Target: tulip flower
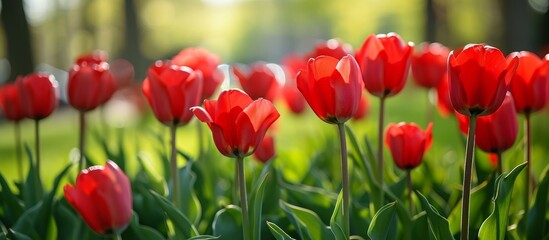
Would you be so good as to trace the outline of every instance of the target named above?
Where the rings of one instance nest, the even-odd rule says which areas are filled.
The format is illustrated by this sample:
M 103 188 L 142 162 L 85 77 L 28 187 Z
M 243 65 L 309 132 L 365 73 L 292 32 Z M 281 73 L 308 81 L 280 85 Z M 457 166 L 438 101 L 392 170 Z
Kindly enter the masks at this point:
M 21 139 L 20 122 L 25 116 L 22 107 L 21 100 L 18 87 L 16 83 L 10 83 L 12 84 L 7 84 L 0 87 L 0 109 L 3 113 L 5 118 L 9 120 L 14 122 L 14 132 L 15 152 L 17 164 L 19 178 L 22 182 L 23 178 L 23 173 L 21 155 L 22 150 L 21 145 Z
M 515 101 L 515 107 L 517 112 L 524 114 L 525 130 L 524 128 L 525 138 L 525 151 L 524 158 L 527 163 L 525 188 L 527 191 L 526 204 L 529 204 L 529 200 L 533 189 L 530 184 L 531 180 L 531 148 L 532 144 L 531 125 L 531 114 L 538 111 L 544 107 L 548 100 L 549 88 L 548 90 L 549 78 L 549 56 L 545 59 L 541 59 L 533 53 L 525 51 L 511 53 L 507 58 L 509 63 L 518 57 L 519 61 L 515 74 L 511 80 L 510 89 L 512 95 Z
M 79 111 L 79 147 L 80 153 L 79 170 L 85 169 L 84 151 L 85 153 L 86 119 L 86 112 L 90 111 L 107 102 L 116 90 L 116 86 L 109 68 L 109 64 L 106 62 L 108 58 L 106 53 L 102 51 L 95 51 L 95 52 L 81 56 L 75 61 L 76 63 L 69 70 L 67 91 L 68 103 L 74 108 Z
M 217 100 L 204 100 L 204 107 L 195 107 L 191 108 L 195 116 L 202 122 L 206 123 L 209 127 L 212 133 L 215 145 L 222 154 L 228 157 L 237 159 L 236 164 L 237 173 L 235 177 L 235 184 L 233 191 L 239 185 L 242 214 L 242 221 L 244 240 L 250 240 L 250 236 L 248 208 L 243 159 L 254 152 L 258 147 L 263 139 L 268 128 L 278 119 L 280 115 L 272 103 L 268 100 L 260 98 L 254 101 L 243 91 L 236 89 L 230 89 L 221 92 Z
M 235 66 L 232 67 L 234 74 L 238 80 L 243 90 L 253 99 L 263 98 L 273 102 L 277 96 L 279 91 L 280 85 L 276 77 L 274 72 L 264 62 L 258 62 L 252 65 L 248 73 L 246 73 L 239 68 Z
M 113 162 L 109 160 L 104 166 L 93 166 L 80 172 L 77 177 L 75 185 L 67 184 L 64 188 L 64 195 L 66 199 L 76 210 L 81 216 L 88 226 L 95 232 L 101 235 L 106 236 L 113 234 L 117 235 L 121 234 L 131 221 L 132 215 L 132 193 L 129 179 L 121 169 Z
M 352 117 L 353 120 L 360 120 L 366 117 L 369 111 L 369 104 L 366 96 L 364 95 L 362 95 L 357 111 L 355 113 Z
M 323 55 L 330 56 L 335 58 L 340 59 L 344 57 L 352 52 L 352 48 L 349 44 L 345 44 L 340 41 L 336 39 L 330 39 L 330 40 L 318 42 L 314 47 L 314 49 L 307 55 L 305 59 L 316 58 Z
M 363 84 L 360 73 L 360 70 L 355 60 L 350 54 L 340 60 L 329 56 L 321 56 L 308 61 L 307 68 L 299 72 L 297 76 L 297 86 L 312 109 L 319 118 L 324 121 L 331 124 L 340 124 L 346 122 L 355 114 L 358 109 L 362 95 Z
M 508 149 L 513 146 L 517 136 L 518 130 L 518 125 L 517 114 L 514 108 L 514 103 L 513 98 L 509 92 L 498 110 L 492 114 L 483 116 L 477 118 L 477 124 L 475 132 L 475 144 L 484 152 L 497 154 L 498 162 L 498 171 L 500 175 L 502 173 L 501 164 L 501 154 Z M 461 131 L 466 134 L 469 124 L 469 120 L 465 115 L 457 114 Z
M 35 119 L 35 144 L 36 166 L 38 175 L 40 175 L 40 141 L 39 132 L 40 120 L 49 116 L 57 108 L 59 99 L 59 93 L 58 84 L 53 75 L 42 73 L 32 73 L 24 77 L 19 77 L 16 84 L 19 90 L 19 95 L 23 112 L 26 118 Z
M 350 197 L 346 142 L 344 124 L 348 120 L 355 115 L 359 108 L 362 95 L 363 83 L 361 78 L 360 69 L 356 61 L 350 54 L 340 59 L 335 58 L 328 56 L 321 56 L 309 59 L 306 69 L 301 70 L 297 76 L 297 84 L 298 88 L 301 92 L 311 108 L 320 119 L 329 124 L 337 124 L 340 138 L 342 177 L 343 199 L 343 230 L 346 237 L 350 236 L 349 210 L 350 202 Z
M 282 64 L 284 68 L 285 72 L 286 79 L 284 84 L 281 90 L 281 94 L 285 102 L 288 106 L 291 112 L 295 114 L 299 114 L 303 112 L 306 106 L 306 102 L 303 96 L 297 88 L 296 79 L 297 74 L 302 68 L 306 68 L 307 62 L 302 57 L 293 55 L 289 55 L 282 60 Z
M 448 48 L 439 43 L 422 43 L 419 48 L 419 52 L 413 54 L 411 66 L 413 78 L 418 85 L 428 89 L 437 87 L 447 73 L 447 59 L 449 52 Z
M 202 73 L 203 79 L 202 77 L 203 85 L 202 83 L 201 101 L 210 98 L 220 85 L 223 81 L 224 77 L 222 72 L 217 68 L 220 62 L 220 60 L 218 56 L 204 48 L 197 47 L 195 48 L 188 48 L 184 49 L 172 58 L 172 63 L 176 65 L 182 66 L 186 66 L 194 70 L 200 70 Z
M 190 108 L 199 104 L 203 86 L 202 75 L 200 71 L 195 71 L 188 67 L 175 65 L 169 61 L 156 61 L 148 70 L 147 77 L 144 81 L 142 87 L 143 92 L 149 103 L 157 120 L 170 127 L 171 149 L 170 166 L 172 179 L 173 203 L 179 208 L 179 172 L 177 169 L 176 131 L 177 127 L 187 124 L 193 116 Z
M 194 106 L 198 105 L 200 100 L 202 87 L 201 73 L 190 68 L 175 65 L 168 61 L 157 61 L 148 69 L 147 77 L 143 83 L 143 91 L 150 105 L 157 120 L 168 126 L 178 126 L 188 124 L 193 115 L 189 109 Z
M 397 33 L 390 33 L 388 34 L 370 35 L 365 41 L 362 46 L 355 54 L 358 63 L 361 69 L 363 81 L 366 89 L 373 95 L 380 98 L 380 111 L 378 125 L 378 141 L 377 158 L 378 162 L 377 179 L 380 184 L 383 184 L 383 136 L 385 108 L 385 99 L 399 93 L 405 85 L 407 78 L 413 50 L 413 42 L 405 43 Z
M 478 116 L 488 115 L 496 111 L 501 105 L 505 97 L 509 84 L 517 66 L 518 58 L 514 57 L 507 61 L 499 49 L 487 45 L 477 44 L 469 44 L 462 49 L 453 51 L 449 54 L 448 63 L 449 91 L 452 104 L 456 111 L 471 118 L 468 133 L 466 151 L 462 200 L 461 239 L 468 239 L 469 233 L 469 206 L 471 183 L 471 179 L 472 159 L 474 147 L 474 139 L 476 122 Z
M 429 123 L 424 132 L 420 127 L 413 123 L 406 123 L 402 122 L 398 124 L 389 124 L 389 125 L 386 131 L 386 144 L 390 150 L 393 160 L 398 167 L 406 171 L 406 175 L 408 186 L 408 198 L 410 211 L 413 215 L 413 209 L 412 194 L 413 190 L 410 171 L 421 164 L 424 153 L 429 149 L 432 143 L 432 123 Z
M 437 109 L 441 116 L 446 117 L 450 115 L 454 114 L 454 108 L 453 108 L 449 94 L 449 86 L 447 74 L 443 79 L 436 88 L 437 94 Z
M 274 137 L 272 136 L 265 136 L 257 148 L 253 155 L 259 161 L 263 163 L 265 163 L 272 159 L 275 155 Z

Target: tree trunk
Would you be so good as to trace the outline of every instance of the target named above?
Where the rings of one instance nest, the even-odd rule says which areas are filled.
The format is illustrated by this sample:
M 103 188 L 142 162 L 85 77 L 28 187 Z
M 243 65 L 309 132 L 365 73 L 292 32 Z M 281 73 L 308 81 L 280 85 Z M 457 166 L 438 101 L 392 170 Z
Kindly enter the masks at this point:
M 7 58 L 11 67 L 10 75 L 7 81 L 13 81 L 19 75 L 24 75 L 30 73 L 34 70 L 34 64 L 32 52 L 30 33 L 23 6 L 23 0 L 1 0 L 2 5 L 0 17 L 5 32 L 7 52 Z

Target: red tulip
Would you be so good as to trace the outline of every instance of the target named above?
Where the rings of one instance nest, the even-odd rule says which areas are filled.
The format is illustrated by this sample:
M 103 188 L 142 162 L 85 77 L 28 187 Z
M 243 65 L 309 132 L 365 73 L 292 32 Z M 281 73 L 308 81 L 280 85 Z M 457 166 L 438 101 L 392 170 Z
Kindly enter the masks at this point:
M 67 184 L 64 188 L 64 195 L 67 200 L 77 211 L 92 230 L 101 235 L 108 235 L 114 233 L 121 233 L 131 221 L 132 213 L 132 193 L 129 179 L 119 167 L 113 162 L 109 160 L 105 166 L 93 166 L 87 169 L 82 170 L 77 177 L 76 182 L 74 186 Z
M 1 87 L 0 88 L 0 108 L 3 112 L 6 119 L 16 122 L 22 120 L 25 116 L 22 106 L 19 90 L 16 84 L 12 83 L 13 84 L 7 84 Z
M 368 101 L 366 96 L 363 93 L 362 96 L 360 100 L 358 108 L 354 115 L 352 116 L 353 120 L 360 120 L 366 117 L 369 111 Z
M 430 148 L 432 141 L 432 123 L 429 123 L 424 132 L 420 127 L 413 123 L 404 123 L 402 122 L 398 124 L 389 124 L 389 125 L 386 131 L 386 144 L 389 148 L 395 164 L 401 169 L 410 170 L 418 166 L 421 162 L 425 151 L 426 151 Z
M 307 55 L 306 60 L 310 58 L 316 58 L 323 55 L 330 56 L 335 58 L 340 59 L 344 57 L 352 52 L 352 49 L 350 45 L 342 43 L 342 42 L 336 39 L 331 39 L 327 41 L 322 41 L 316 44 L 313 50 Z
M 76 109 L 82 112 L 86 112 L 92 110 L 108 101 L 111 97 L 116 89 L 116 86 L 112 76 L 109 70 L 109 64 L 91 56 L 85 56 L 86 59 L 81 58 L 77 60 L 78 64 L 73 65 L 69 71 L 68 89 L 67 91 L 69 104 Z
M 510 93 L 508 93 L 499 109 L 490 115 L 482 116 L 477 118 L 475 136 L 476 145 L 482 150 L 489 153 L 494 153 L 503 152 L 513 146 L 517 136 L 518 130 L 518 125 L 517 114 L 514 107 L 515 105 Z M 457 113 L 461 132 L 467 134 L 469 126 L 469 117 Z
M 32 73 L 24 77 L 19 77 L 17 80 L 21 102 L 21 104 L 25 117 L 38 120 L 48 117 L 56 108 L 58 105 L 59 93 L 58 84 L 53 75 L 42 73 Z
M 511 81 L 510 90 L 514 99 L 516 111 L 520 113 L 528 112 L 529 113 L 537 111 L 544 107 L 548 101 L 547 96 L 548 92 L 547 85 L 549 82 L 549 59 L 542 60 L 536 55 L 530 52 L 524 51 L 511 53 L 507 58 L 509 63 L 518 56 L 519 62 L 514 75 Z
M 449 52 L 448 48 L 439 43 L 424 43 L 420 45 L 419 52 L 415 53 L 412 58 L 412 72 L 415 82 L 421 86 L 425 88 L 433 88 L 438 86 L 443 79 L 447 72 L 447 60 Z
M 518 57 L 513 57 L 507 62 L 501 51 L 498 49 L 487 45 L 477 44 L 469 44 L 461 50 L 456 50 L 451 52 L 448 59 L 448 72 L 450 88 L 450 96 L 452 104 L 455 110 L 464 115 L 468 116 L 475 115 L 480 116 L 490 114 L 497 110 L 503 101 L 509 85 L 518 63 Z
M 259 145 L 254 153 L 254 157 L 258 160 L 263 163 L 265 163 L 272 159 L 275 155 L 274 138 L 271 136 L 265 136 Z
M 449 84 L 447 75 L 445 75 L 442 80 L 436 88 L 437 92 L 437 107 L 440 114 L 444 117 L 446 117 L 453 114 L 454 112 L 454 108 L 453 108 L 449 93 Z
M 307 67 L 307 62 L 302 57 L 291 55 L 285 57 L 282 61 L 284 67 L 286 79 L 284 85 L 281 89 L 281 94 L 286 103 L 291 111 L 295 114 L 299 114 L 304 111 L 306 106 L 306 102 L 303 96 L 297 87 L 296 82 L 296 77 L 299 70 Z
M 297 76 L 297 84 L 299 89 L 313 110 L 320 119 L 328 123 L 336 124 L 345 122 L 353 116 L 358 109 L 362 95 L 363 83 L 361 78 L 359 66 L 355 60 L 351 55 L 347 55 L 340 60 L 329 56 L 322 56 L 309 60 L 307 68 L 299 72 Z
M 169 126 L 174 125 L 183 125 L 188 123 L 193 115 L 189 108 L 199 105 L 202 88 L 202 76 L 200 71 L 193 71 L 191 68 L 172 64 L 168 61 L 157 61 L 148 69 L 147 78 L 143 81 L 142 89 L 153 111 L 156 118 L 162 123 Z
M 214 140 L 216 146 L 221 153 L 228 157 L 244 157 L 253 153 L 257 149 L 270 125 L 276 121 L 280 115 L 272 103 L 265 99 L 252 100 L 247 94 L 240 90 L 236 89 L 221 91 L 218 100 L 204 100 L 204 107 L 194 107 L 190 109 L 200 121 L 207 123 L 211 130 Z
M 371 35 L 365 40 L 362 47 L 354 54 L 361 69 L 365 87 L 370 93 L 380 98 L 389 97 L 398 94 L 403 88 L 406 82 L 411 61 L 411 57 L 413 49 L 413 43 L 405 43 L 400 36 L 394 33 L 387 34 Z
M 237 67 L 233 65 L 233 72 L 238 80 L 244 91 L 253 99 L 263 98 L 272 101 L 277 97 L 280 86 L 277 80 L 274 72 L 264 63 L 259 62 L 252 65 L 250 69 L 249 73 L 245 73 Z
M 201 100 L 210 98 L 220 85 L 223 81 L 224 78 L 223 73 L 216 67 L 219 65 L 220 61 L 219 57 L 211 52 L 204 48 L 186 48 L 180 52 L 174 57 L 172 59 L 172 63 L 181 66 L 186 66 L 194 70 L 200 70 L 202 73 L 203 88 L 201 94 Z

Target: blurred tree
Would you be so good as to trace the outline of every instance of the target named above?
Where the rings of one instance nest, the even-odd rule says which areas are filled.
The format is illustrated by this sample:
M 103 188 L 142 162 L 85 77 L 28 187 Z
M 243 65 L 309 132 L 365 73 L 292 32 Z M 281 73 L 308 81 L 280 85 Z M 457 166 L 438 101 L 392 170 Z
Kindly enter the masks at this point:
M 7 81 L 13 81 L 19 75 L 24 75 L 30 73 L 34 70 L 34 65 L 29 27 L 23 7 L 23 0 L 1 0 L 2 6 L 0 14 L 1 23 L 5 31 L 7 59 L 11 67 L 10 75 Z
M 141 52 L 140 45 L 141 44 L 139 30 L 138 19 L 136 7 L 135 0 L 124 0 L 125 24 L 125 30 L 124 34 L 125 39 L 125 43 L 123 48 L 122 57 L 128 60 L 133 63 L 135 71 L 135 78 L 141 80 L 145 78 L 146 71 L 142 71 L 141 69 L 146 69 L 148 68 L 146 59 L 143 56 Z

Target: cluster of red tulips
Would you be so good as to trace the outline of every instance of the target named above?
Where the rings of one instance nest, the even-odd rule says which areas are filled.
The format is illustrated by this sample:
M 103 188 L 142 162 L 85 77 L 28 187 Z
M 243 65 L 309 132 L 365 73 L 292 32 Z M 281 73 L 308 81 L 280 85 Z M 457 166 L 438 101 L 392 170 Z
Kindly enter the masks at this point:
M 350 217 L 351 199 L 345 123 L 351 119 L 363 119 L 369 110 L 364 90 L 380 100 L 375 180 L 384 188 L 384 144 L 388 147 L 395 165 L 407 173 L 410 209 L 413 213 L 411 176 L 410 171 L 420 165 L 424 154 L 431 147 L 433 123 L 429 123 L 424 130 L 414 123 L 391 123 L 386 126 L 384 120 L 386 99 L 400 93 L 406 83 L 410 68 L 416 84 L 427 89 L 436 89 L 439 110 L 444 116 L 455 115 L 459 120 L 460 128 L 467 137 L 463 179 L 461 234 L 462 239 L 469 239 L 469 206 L 473 152 L 476 145 L 485 152 L 496 154 L 499 175 L 503 173 L 501 155 L 515 143 L 518 130 L 517 113 L 525 115 L 525 122 L 526 201 L 528 205 L 532 188 L 530 147 L 531 143 L 530 116 L 548 103 L 549 85 L 549 55 L 543 59 L 530 52 L 513 52 L 506 57 L 498 48 L 482 44 L 470 44 L 452 51 L 438 43 L 424 43 L 414 52 L 414 44 L 404 42 L 398 34 L 391 33 L 369 36 L 360 48 L 353 52 L 349 46 L 337 40 L 319 43 L 307 56 L 290 55 L 282 61 L 282 68 L 262 62 L 256 62 L 245 69 L 241 66 L 232 66 L 232 72 L 242 89 L 229 89 L 221 91 L 216 100 L 210 100 L 226 77 L 218 67 L 220 60 L 216 55 L 202 48 L 187 48 L 170 60 L 156 61 L 147 71 L 147 78 L 143 81 L 142 90 L 157 120 L 170 128 L 171 201 L 177 207 L 180 203 L 180 182 L 177 162 L 176 129 L 189 123 L 193 116 L 209 127 L 217 150 L 224 156 L 235 159 L 235 185 L 232 202 L 240 204 L 242 212 L 243 239 L 253 239 L 250 224 L 243 159 L 252 154 L 263 163 L 275 158 L 275 131 L 268 128 L 281 116 L 272 102 L 280 96 L 294 114 L 302 114 L 306 108 L 306 103 L 322 121 L 337 126 L 341 152 L 342 224 L 341 229 L 346 239 L 350 238 Z M 110 160 L 105 167 L 97 166 L 85 167 L 85 113 L 96 108 L 109 100 L 117 87 L 104 54 L 95 53 L 79 58 L 70 70 L 67 93 L 69 104 L 80 112 L 80 152 L 79 173 L 75 186 L 66 185 L 65 196 L 92 229 L 99 234 L 120 234 L 131 220 L 132 210 L 131 188 L 127 176 Z M 36 119 L 36 165 L 39 166 L 39 120 L 51 114 L 58 104 L 59 89 L 53 75 L 34 73 L 1 87 L 0 102 L 5 118 L 17 122 L 25 118 Z

